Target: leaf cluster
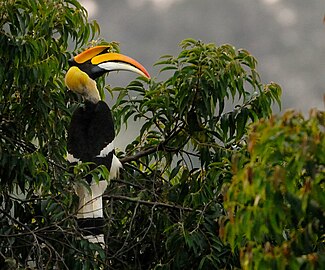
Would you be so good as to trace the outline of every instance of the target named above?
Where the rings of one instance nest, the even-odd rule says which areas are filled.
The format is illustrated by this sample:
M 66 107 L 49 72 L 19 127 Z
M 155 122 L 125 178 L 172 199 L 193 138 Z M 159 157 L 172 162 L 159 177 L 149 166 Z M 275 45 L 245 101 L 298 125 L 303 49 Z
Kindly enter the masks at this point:
M 34 0 L 11 0 L 0 2 L 0 143 L 0 266 L 15 269 L 31 266 L 41 269 L 77 269 L 83 263 L 85 256 L 90 259 L 88 264 L 96 264 L 93 259 L 98 252 L 98 246 L 87 244 L 88 250 L 84 246 L 85 241 L 80 241 L 80 233 L 76 229 L 75 213 L 78 199 L 73 190 L 73 182 L 82 181 L 84 174 L 98 175 L 100 170 L 105 176 L 105 170 L 98 169 L 90 171 L 89 164 L 82 164 L 73 170 L 69 170 L 65 160 L 66 152 L 66 129 L 70 121 L 71 114 L 75 107 L 70 101 L 78 101 L 73 94 L 68 92 L 64 84 L 64 73 L 67 67 L 67 61 L 71 56 L 71 44 L 75 46 L 74 50 L 86 45 L 100 31 L 96 22 L 88 23 L 86 10 L 75 0 L 58 1 Z
M 126 147 L 125 153 L 120 152 L 119 157 L 124 164 L 123 180 L 112 183 L 106 197 L 109 201 L 107 214 L 110 221 L 108 229 L 112 267 L 120 268 L 191 269 L 227 268 L 238 265 L 237 257 L 221 240 L 218 233 L 218 219 L 225 214 L 221 189 L 223 182 L 229 182 L 232 176 L 229 161 L 236 152 L 240 151 L 245 143 L 247 126 L 258 119 L 268 117 L 271 113 L 271 105 L 275 102 L 279 102 L 280 87 L 274 83 L 263 86 L 256 71 L 256 59 L 245 50 L 237 50 L 229 44 L 218 46 L 189 39 L 181 42 L 182 50 L 177 57 L 165 56 L 157 63 L 169 78 L 160 82 L 140 78 L 132 82 L 125 89 L 115 88 L 120 93 L 113 109 L 118 127 L 132 119 L 142 124 L 137 138 Z
M 231 183 L 225 187 L 227 191 L 224 204 L 229 213 L 228 217 L 222 221 L 223 238 L 234 248 L 239 247 L 241 254 L 240 260 L 243 269 L 320 269 L 325 262 L 324 249 L 325 199 L 324 195 L 325 159 L 324 112 L 312 110 L 309 119 L 305 119 L 302 115 L 293 111 L 286 112 L 283 116 L 260 121 L 251 127 L 248 137 L 247 149 L 249 156 L 238 155 L 234 157 L 233 164 L 234 176 Z
M 63 79 L 72 43 L 76 52 L 100 31 L 96 22 L 88 23 L 86 10 L 76 0 L 56 1 L 9 0 L 0 3 L 0 56 L 3 63 L 0 67 L 0 206 L 0 264 L 16 269 L 34 266 L 40 269 L 185 269 L 286 268 L 297 268 L 315 269 L 323 263 L 324 221 L 324 156 L 324 113 L 313 111 L 308 121 L 298 114 L 290 112 L 279 118 L 271 117 L 273 104 L 280 104 L 281 87 L 275 83 L 263 84 L 257 72 L 257 61 L 248 51 L 226 44 L 218 46 L 191 39 L 183 40 L 179 56 L 162 56 L 157 65 L 165 80 L 138 78 L 126 87 L 111 89 L 119 94 L 113 110 L 117 131 L 132 120 L 139 123 L 139 135 L 122 151 L 117 153 L 124 167 L 121 177 L 112 181 L 104 196 L 106 250 L 82 238 L 74 217 L 79 200 L 72 189 L 76 183 L 85 184 L 84 179 L 89 173 L 97 181 L 100 175 L 107 179 L 108 169 L 87 162 L 69 168 L 65 161 L 66 145 L 66 128 L 79 99 L 64 88 Z M 104 79 L 98 81 L 100 93 L 104 98 Z M 117 43 L 111 43 L 112 51 L 119 51 Z
M 39 176 L 43 177 L 49 169 L 48 156 L 55 163 L 61 164 L 65 154 L 65 130 L 70 118 L 71 111 L 66 101 L 67 92 L 63 82 L 63 77 L 70 55 L 67 51 L 69 42 L 75 42 L 76 46 L 80 46 L 86 43 L 96 32 L 98 27 L 96 23 L 90 24 L 86 23 L 87 17 L 86 10 L 76 1 L 1 1 L 0 16 L 0 52 L 2 63 L 0 70 L 0 78 L 1 94 L 0 98 L 1 120 L 1 156 L 2 164 L 1 171 L 2 179 L 1 184 L 10 188 L 12 182 L 16 180 L 23 191 L 27 182 L 36 182 Z M 41 178 L 39 182 L 48 183 Z

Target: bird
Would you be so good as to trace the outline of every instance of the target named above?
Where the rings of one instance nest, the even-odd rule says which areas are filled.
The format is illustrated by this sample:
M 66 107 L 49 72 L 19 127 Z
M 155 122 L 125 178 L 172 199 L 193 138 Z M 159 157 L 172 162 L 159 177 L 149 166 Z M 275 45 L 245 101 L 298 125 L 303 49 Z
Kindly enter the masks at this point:
M 114 147 L 115 132 L 113 119 L 111 111 L 105 101 L 101 100 L 97 86 L 96 79 L 109 72 L 122 70 L 136 73 L 139 75 L 150 79 L 150 76 L 146 69 L 138 62 L 132 58 L 119 53 L 110 52 L 111 47 L 107 45 L 99 45 L 87 49 L 79 54 L 68 60 L 69 68 L 65 76 L 65 83 L 68 89 L 82 96 L 85 103 L 76 109 L 72 115 L 70 125 L 67 132 L 67 161 L 72 164 L 83 162 L 89 162 L 95 166 L 105 165 L 109 172 L 109 179 L 116 178 L 122 165 L 118 158 L 116 157 Z M 75 189 L 79 199 L 79 206 L 77 214 L 78 227 L 82 229 L 85 238 L 94 243 L 104 243 L 103 227 L 105 222 L 103 217 L 102 196 L 108 185 L 107 180 L 95 181 L 89 174 L 86 179 L 89 186 L 88 188 L 80 184 L 75 184 Z

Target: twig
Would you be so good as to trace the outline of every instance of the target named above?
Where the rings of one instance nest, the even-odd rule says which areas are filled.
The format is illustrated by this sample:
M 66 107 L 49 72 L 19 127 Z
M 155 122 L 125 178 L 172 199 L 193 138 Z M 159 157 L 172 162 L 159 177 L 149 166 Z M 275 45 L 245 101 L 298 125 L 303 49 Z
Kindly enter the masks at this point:
M 152 206 L 151 211 L 151 216 L 149 217 L 150 223 L 148 227 L 144 229 L 138 234 L 134 236 L 133 235 L 133 239 L 137 239 L 142 235 L 141 239 L 137 240 L 135 244 L 131 245 L 129 245 L 129 247 L 123 250 L 122 250 L 124 246 L 118 251 L 113 255 L 109 258 L 113 259 L 111 258 L 119 259 L 117 258 L 135 248 L 137 245 L 141 245 L 143 240 L 144 240 L 149 231 L 153 224 L 153 222 L 154 210 L 155 206 Z M 136 207 L 137 208 L 139 204 L 137 204 Z M 132 224 L 133 220 L 133 218 L 131 221 Z M 131 230 L 130 228 L 129 233 Z M 135 210 L 136 212 L 136 209 Z M 131 226 L 130 227 L 131 229 Z
M 128 233 L 121 248 L 116 252 L 115 256 L 117 256 L 123 251 L 124 247 L 126 247 L 128 245 L 128 241 L 131 235 L 132 228 L 136 215 L 139 204 L 139 202 L 138 202 L 135 207 L 130 223 L 128 231 Z
M 123 164 L 126 163 L 130 163 L 131 161 L 135 161 L 141 158 L 141 157 L 149 155 L 158 151 L 159 150 L 161 150 L 158 148 L 161 148 L 159 144 L 158 147 L 152 147 L 149 148 L 144 150 L 140 151 L 134 155 L 123 157 L 125 158 L 120 158 L 120 162 Z
M 183 130 L 183 126 L 178 126 L 176 125 L 172 131 L 171 130 L 170 134 L 165 140 L 161 142 L 156 146 L 147 148 L 147 149 L 140 151 L 137 153 L 133 155 L 124 157 L 125 158 L 120 158 L 120 162 L 123 164 L 126 163 L 130 163 L 131 161 L 135 161 L 143 157 L 157 152 L 163 150 L 167 152 L 177 152 L 186 144 L 189 139 L 185 140 L 186 142 L 179 147 L 178 148 L 174 148 L 168 147 L 168 143 L 174 138 Z
M 194 210 L 193 208 L 178 206 L 180 205 L 175 205 L 159 202 L 154 202 L 142 200 L 135 198 L 125 196 L 121 195 L 110 195 L 106 194 L 104 195 L 103 196 L 103 200 L 107 200 L 114 199 L 132 202 L 137 204 L 141 204 L 150 206 L 166 208 L 180 210 L 186 211 L 190 211 L 203 212 L 200 210 Z

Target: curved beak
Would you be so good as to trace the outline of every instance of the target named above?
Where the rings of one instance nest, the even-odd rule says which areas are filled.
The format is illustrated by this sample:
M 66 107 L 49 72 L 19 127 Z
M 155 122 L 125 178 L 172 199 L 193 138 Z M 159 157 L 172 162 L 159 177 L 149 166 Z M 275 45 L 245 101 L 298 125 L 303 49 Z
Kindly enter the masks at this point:
M 76 66 L 89 75 L 93 79 L 97 78 L 107 72 L 113 71 L 117 71 L 122 70 L 134 72 L 149 79 L 150 79 L 150 76 L 146 69 L 138 62 L 130 57 L 117 53 L 113 53 L 109 52 L 110 46 L 104 45 L 96 46 L 88 49 L 79 54 L 69 61 L 69 66 Z
M 95 56 L 91 59 L 91 63 L 96 66 L 108 72 L 111 71 L 115 71 L 122 70 L 134 72 L 149 79 L 150 79 L 150 76 L 146 69 L 138 62 L 130 57 L 117 53 L 106 53 Z

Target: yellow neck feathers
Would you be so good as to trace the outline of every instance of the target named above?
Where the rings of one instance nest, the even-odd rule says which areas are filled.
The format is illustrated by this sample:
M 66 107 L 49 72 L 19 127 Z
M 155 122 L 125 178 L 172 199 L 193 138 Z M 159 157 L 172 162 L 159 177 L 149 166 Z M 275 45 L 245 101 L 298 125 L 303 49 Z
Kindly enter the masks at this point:
M 70 90 L 81 95 L 85 97 L 85 99 L 89 100 L 90 102 L 97 103 L 100 99 L 99 93 L 97 87 L 96 82 L 89 77 L 85 72 L 81 71 L 78 67 L 74 66 L 70 68 L 66 74 L 65 79 L 65 83 Z

